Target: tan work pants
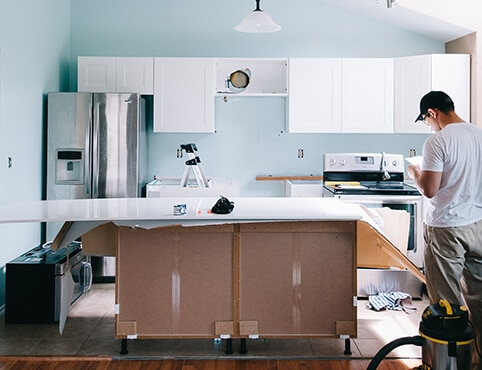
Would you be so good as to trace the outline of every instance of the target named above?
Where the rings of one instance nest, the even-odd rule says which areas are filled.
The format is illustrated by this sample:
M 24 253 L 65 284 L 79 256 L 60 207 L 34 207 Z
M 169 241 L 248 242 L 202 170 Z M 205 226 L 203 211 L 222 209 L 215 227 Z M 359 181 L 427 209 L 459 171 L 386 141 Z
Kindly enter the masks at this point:
M 470 225 L 459 227 L 447 227 L 441 228 L 424 226 L 425 254 L 425 268 L 429 298 L 431 303 L 436 303 L 441 299 L 445 299 L 450 303 L 466 305 L 469 310 L 470 318 L 476 333 L 476 342 L 481 349 L 482 345 L 482 224 L 482 220 Z

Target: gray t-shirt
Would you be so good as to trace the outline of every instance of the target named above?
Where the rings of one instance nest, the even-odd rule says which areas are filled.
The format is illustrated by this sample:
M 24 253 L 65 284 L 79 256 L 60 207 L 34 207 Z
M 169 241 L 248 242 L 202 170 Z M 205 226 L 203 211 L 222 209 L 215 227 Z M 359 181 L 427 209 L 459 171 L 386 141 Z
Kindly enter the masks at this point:
M 424 143 L 422 169 L 437 172 L 443 172 L 440 188 L 436 195 L 429 200 L 429 209 L 426 213 L 426 223 L 430 226 L 439 227 L 462 226 L 467 225 L 482 219 L 482 192 L 480 188 L 482 184 L 482 129 L 470 123 L 463 122 L 450 124 L 427 139 Z

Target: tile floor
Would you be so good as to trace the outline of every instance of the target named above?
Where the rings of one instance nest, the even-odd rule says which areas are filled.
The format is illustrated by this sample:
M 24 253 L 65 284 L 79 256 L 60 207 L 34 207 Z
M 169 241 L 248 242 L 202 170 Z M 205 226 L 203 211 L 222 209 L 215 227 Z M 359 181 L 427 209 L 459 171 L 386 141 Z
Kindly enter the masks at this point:
M 247 354 L 239 355 L 239 340 L 233 340 L 233 355 L 225 355 L 225 344 L 216 344 L 213 339 L 190 339 L 128 340 L 128 354 L 120 355 L 121 340 L 114 338 L 114 284 L 94 284 L 92 289 L 87 295 L 72 306 L 63 334 L 59 334 L 58 325 L 8 325 L 0 318 L 0 356 L 8 355 L 25 356 L 107 356 L 119 359 L 146 358 L 195 358 L 199 359 L 226 358 L 326 358 L 334 359 L 341 358 L 371 358 L 386 344 L 397 338 L 418 335 L 418 326 L 423 309 L 428 305 L 427 298 L 412 301 L 417 308 L 417 312 L 410 314 L 400 311 L 386 311 L 376 312 L 366 308 L 367 299 L 358 299 L 358 337 L 351 339 L 352 355 L 348 356 L 343 354 L 345 344 L 343 340 L 335 338 L 323 339 L 267 339 L 247 340 Z M 405 358 L 421 358 L 420 346 L 404 345 L 391 352 L 388 357 Z

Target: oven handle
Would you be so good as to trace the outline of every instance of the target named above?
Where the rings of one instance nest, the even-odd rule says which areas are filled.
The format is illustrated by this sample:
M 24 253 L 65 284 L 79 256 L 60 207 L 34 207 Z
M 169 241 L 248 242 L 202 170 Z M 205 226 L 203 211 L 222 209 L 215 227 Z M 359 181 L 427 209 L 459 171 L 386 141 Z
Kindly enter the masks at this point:
M 335 197 L 343 201 L 348 202 L 359 204 L 368 203 L 395 203 L 408 204 L 417 203 L 422 201 L 422 196 L 418 196 L 388 195 L 381 196 L 369 195 L 354 195 L 336 195 Z

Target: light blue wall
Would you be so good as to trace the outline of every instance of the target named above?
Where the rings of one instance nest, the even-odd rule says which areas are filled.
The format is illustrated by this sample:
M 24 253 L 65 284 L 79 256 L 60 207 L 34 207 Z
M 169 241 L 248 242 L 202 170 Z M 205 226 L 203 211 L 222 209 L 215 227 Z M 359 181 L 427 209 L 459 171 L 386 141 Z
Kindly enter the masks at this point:
M 45 109 L 45 94 L 49 91 L 76 91 L 76 60 L 79 55 L 256 57 L 385 57 L 444 52 L 444 44 L 328 5 L 319 0 L 277 1 L 263 0 L 262 8 L 271 14 L 284 28 L 276 34 L 256 35 L 238 33 L 232 29 L 254 6 L 254 1 L 214 0 L 40 0 L 0 0 L 0 205 L 14 200 L 37 200 L 42 198 Z M 284 100 L 279 98 L 257 99 L 230 99 L 228 103 L 217 103 L 217 134 L 206 135 L 150 134 L 150 172 L 159 176 L 182 174 L 183 162 L 174 156 L 179 143 L 197 142 L 207 173 L 223 181 L 228 178 L 239 184 L 242 195 L 278 195 L 281 191 L 279 184 L 256 183 L 254 179 L 257 174 L 319 174 L 321 170 L 321 156 L 324 152 L 345 150 L 354 151 L 389 151 L 407 154 L 410 147 L 419 150 L 424 135 L 315 135 L 285 134 Z M 36 224 L 0 225 L 0 266 L 40 242 L 40 226 Z M 0 307 L 4 303 L 3 276 L 0 272 Z M 297 148 L 304 148 L 306 158 L 296 159 Z M 7 167 L 7 157 L 14 159 L 12 168 Z
M 282 183 L 269 181 L 256 181 L 255 176 L 260 175 L 322 175 L 322 155 L 327 152 L 356 151 L 364 152 L 383 151 L 394 153 L 402 153 L 408 156 L 410 147 L 420 150 L 426 135 L 356 134 L 289 134 L 285 132 L 285 98 L 231 98 L 225 103 L 219 98 L 216 103 L 217 131 L 215 134 L 152 134 L 150 139 L 150 172 L 158 176 L 171 175 L 182 175 L 185 158 L 179 159 L 175 155 L 180 143 L 196 142 L 207 175 L 214 175 L 218 183 L 232 182 L 239 187 L 240 196 L 283 196 Z M 300 159 L 296 156 L 299 148 L 304 150 L 304 157 Z
M 255 5 L 255 1 L 203 0 L 140 0 L 136 1 L 102 0 L 72 0 L 72 88 L 76 86 L 76 56 L 169 56 L 234 57 L 389 57 L 444 52 L 444 44 L 381 22 L 326 4 L 319 0 L 278 1 L 274 0 L 263 0 L 261 7 L 283 26 L 282 31 L 271 34 L 248 34 L 236 32 L 233 28 Z M 280 183 L 255 182 L 255 176 L 261 174 L 288 175 L 321 174 L 322 153 L 337 151 L 386 151 L 408 155 L 410 147 L 420 151 L 425 135 L 359 135 L 285 134 L 285 100 L 281 98 L 232 98 L 226 103 L 219 101 L 216 105 L 216 134 L 150 134 L 149 171 L 151 175 L 164 176 L 181 175 L 184 168 L 184 159 L 176 159 L 176 150 L 181 143 L 196 142 L 207 174 L 214 176 L 218 182 L 230 181 L 239 186 L 241 196 L 278 196 L 283 193 Z M 297 159 L 297 148 L 304 148 L 305 158 Z
M 0 206 L 8 201 L 37 200 L 42 198 L 43 168 L 45 105 L 45 92 L 69 88 L 70 24 L 70 2 L 65 0 L 0 0 Z M 27 250 L 37 245 L 40 240 L 40 225 L 36 224 L 0 224 L 0 266 Z M 4 302 L 3 267 L 0 271 L 0 308 Z M 13 157 L 13 167 L 7 168 L 7 157 Z

